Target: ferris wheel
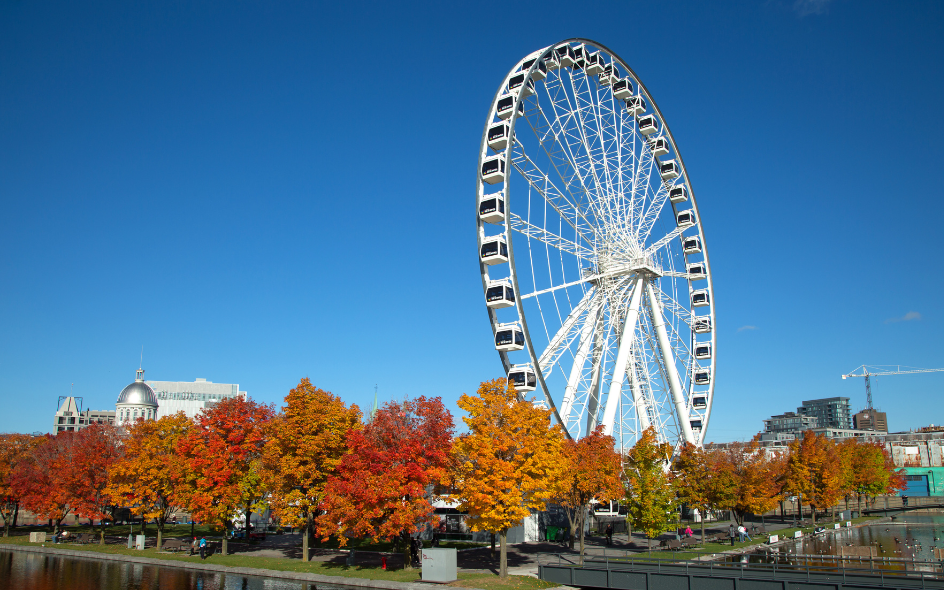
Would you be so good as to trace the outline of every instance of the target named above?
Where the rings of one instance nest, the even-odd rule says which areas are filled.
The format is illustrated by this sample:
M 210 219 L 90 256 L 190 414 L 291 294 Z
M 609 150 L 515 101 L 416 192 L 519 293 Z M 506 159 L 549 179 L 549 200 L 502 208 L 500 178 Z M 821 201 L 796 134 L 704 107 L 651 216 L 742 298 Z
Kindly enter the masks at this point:
M 506 76 L 492 101 L 479 150 L 476 210 L 480 270 L 494 341 L 509 379 L 520 392 L 536 392 L 537 402 L 546 406 L 572 439 L 583 436 L 601 424 L 622 449 L 632 446 L 643 431 L 652 425 L 662 442 L 702 444 L 714 399 L 715 326 L 711 275 L 702 224 L 682 158 L 658 107 L 635 73 L 616 54 L 597 42 L 574 38 L 537 51 L 517 63 Z

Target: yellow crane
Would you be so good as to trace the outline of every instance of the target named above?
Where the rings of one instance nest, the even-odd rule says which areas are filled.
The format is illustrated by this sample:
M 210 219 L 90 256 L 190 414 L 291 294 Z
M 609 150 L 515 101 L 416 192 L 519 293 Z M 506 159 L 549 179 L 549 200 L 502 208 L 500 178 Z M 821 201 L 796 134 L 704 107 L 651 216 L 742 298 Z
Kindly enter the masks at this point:
M 855 369 L 851 373 L 842 375 L 842 379 L 853 377 L 864 377 L 867 396 L 867 409 L 872 410 L 873 408 L 870 378 L 876 376 L 908 374 L 938 372 L 944 372 L 944 368 L 930 369 L 926 369 L 896 365 L 863 365 Z

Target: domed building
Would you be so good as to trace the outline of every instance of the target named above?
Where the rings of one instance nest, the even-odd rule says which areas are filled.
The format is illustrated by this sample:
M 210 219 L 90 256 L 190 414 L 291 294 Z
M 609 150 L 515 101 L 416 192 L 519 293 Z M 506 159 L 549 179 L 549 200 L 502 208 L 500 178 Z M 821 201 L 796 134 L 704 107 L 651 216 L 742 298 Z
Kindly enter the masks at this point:
M 159 405 L 154 391 L 143 379 L 144 370 L 140 367 L 136 372 L 136 380 L 124 388 L 119 395 L 116 404 L 116 425 L 121 426 L 135 421 L 139 418 L 149 419 L 156 419 Z

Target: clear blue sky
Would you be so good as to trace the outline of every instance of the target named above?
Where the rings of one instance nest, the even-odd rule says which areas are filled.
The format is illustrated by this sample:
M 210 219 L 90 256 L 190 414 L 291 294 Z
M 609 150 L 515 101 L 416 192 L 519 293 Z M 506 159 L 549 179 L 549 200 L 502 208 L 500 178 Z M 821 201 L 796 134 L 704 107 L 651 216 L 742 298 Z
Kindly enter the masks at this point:
M 302 376 L 360 406 L 370 405 L 376 383 L 382 399 L 441 394 L 456 414 L 455 399 L 502 370 L 493 348 L 478 275 L 473 217 L 477 149 L 491 98 L 507 70 L 526 53 L 571 36 L 594 38 L 622 56 L 640 75 L 672 127 L 697 195 L 711 255 L 718 328 L 716 398 L 708 440 L 747 439 L 770 414 L 793 410 L 805 399 L 843 395 L 864 406 L 864 384 L 838 378 L 861 363 L 944 367 L 942 281 L 944 125 L 944 3 L 767 0 L 755 2 L 314 3 L 270 2 L 3 2 L 0 15 L 0 431 L 48 431 L 58 396 L 73 390 L 93 409 L 109 409 L 136 369 L 142 344 L 147 379 L 237 382 L 257 400 L 277 403 Z M 875 396 L 894 430 L 944 422 L 944 374 L 876 378 Z

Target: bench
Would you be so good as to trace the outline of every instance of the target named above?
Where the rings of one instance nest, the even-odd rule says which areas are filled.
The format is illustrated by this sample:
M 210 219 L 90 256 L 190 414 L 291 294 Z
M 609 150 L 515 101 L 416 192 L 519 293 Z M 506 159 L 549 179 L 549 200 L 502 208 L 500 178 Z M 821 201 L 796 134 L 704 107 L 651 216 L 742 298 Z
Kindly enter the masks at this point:
M 181 551 L 185 551 L 189 550 L 191 546 L 190 542 L 179 539 L 170 538 L 170 539 L 163 540 L 161 549 L 164 551 L 172 551 L 176 552 Z
M 680 550 L 682 546 L 682 542 L 677 540 L 668 540 L 665 544 L 666 549 L 671 550 L 669 551 L 676 550 Z
M 93 535 L 88 533 L 82 533 L 77 536 L 74 542 L 81 544 L 87 544 L 93 542 Z

